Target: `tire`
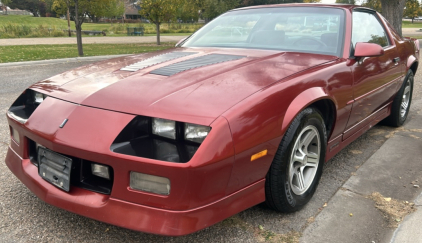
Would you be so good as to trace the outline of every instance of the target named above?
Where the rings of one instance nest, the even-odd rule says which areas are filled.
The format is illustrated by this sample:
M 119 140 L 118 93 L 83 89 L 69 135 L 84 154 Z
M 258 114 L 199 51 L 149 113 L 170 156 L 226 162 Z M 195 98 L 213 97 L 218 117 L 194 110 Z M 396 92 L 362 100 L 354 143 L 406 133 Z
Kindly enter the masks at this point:
M 284 212 L 294 212 L 299 210 L 307 204 L 312 197 L 318 185 L 322 172 L 322 168 L 325 160 L 326 144 L 327 137 L 326 130 L 322 116 L 317 109 L 311 107 L 305 109 L 297 115 L 287 130 L 277 151 L 266 178 L 265 190 L 266 194 L 266 204 L 271 208 L 277 211 Z
M 400 89 L 396 95 L 392 104 L 391 110 L 391 114 L 383 121 L 384 124 L 395 127 L 399 127 L 403 125 L 407 118 L 411 104 L 413 89 L 414 76 L 412 70 L 409 70 L 406 76 Z

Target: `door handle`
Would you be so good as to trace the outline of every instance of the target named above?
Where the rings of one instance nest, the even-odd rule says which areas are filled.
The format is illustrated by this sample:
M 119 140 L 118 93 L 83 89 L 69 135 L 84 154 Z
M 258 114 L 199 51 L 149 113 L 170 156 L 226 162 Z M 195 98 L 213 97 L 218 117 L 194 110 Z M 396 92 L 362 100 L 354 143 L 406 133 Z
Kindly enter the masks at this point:
M 395 65 L 398 65 L 400 61 L 400 58 L 398 57 L 394 58 L 393 59 L 393 63 L 394 61 Z

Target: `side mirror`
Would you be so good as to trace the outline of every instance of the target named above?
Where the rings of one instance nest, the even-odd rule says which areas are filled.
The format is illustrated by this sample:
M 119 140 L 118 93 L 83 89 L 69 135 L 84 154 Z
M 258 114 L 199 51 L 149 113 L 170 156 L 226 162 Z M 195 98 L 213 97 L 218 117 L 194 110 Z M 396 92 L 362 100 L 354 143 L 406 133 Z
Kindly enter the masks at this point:
M 355 47 L 354 54 L 355 57 L 370 57 L 381 56 L 384 54 L 384 50 L 380 45 L 372 43 L 361 42 L 357 42 Z
M 188 37 L 186 37 L 182 39 L 178 42 L 177 43 L 175 46 L 176 47 L 180 46 L 178 45 L 185 41 Z

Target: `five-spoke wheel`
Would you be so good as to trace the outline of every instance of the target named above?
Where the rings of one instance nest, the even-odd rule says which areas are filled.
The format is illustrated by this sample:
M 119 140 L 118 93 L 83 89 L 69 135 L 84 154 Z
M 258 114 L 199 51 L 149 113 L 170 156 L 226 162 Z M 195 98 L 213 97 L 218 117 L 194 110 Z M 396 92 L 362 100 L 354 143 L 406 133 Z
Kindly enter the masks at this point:
M 302 208 L 312 197 L 315 191 L 322 173 L 322 169 L 325 158 L 326 143 L 327 137 L 325 124 L 321 114 L 316 108 L 308 107 L 298 114 L 290 125 L 285 134 L 278 149 L 266 178 L 266 203 L 273 209 L 284 212 L 293 212 Z

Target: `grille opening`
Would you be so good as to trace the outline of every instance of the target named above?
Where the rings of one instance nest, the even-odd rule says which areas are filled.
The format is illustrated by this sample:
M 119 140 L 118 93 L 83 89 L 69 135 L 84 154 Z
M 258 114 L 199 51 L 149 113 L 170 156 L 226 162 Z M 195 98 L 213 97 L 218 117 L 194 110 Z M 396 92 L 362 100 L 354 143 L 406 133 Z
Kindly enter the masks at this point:
M 93 162 L 72 156 L 61 154 L 72 159 L 72 163 L 70 185 L 99 193 L 110 195 L 113 186 L 114 174 L 113 168 L 109 165 L 110 180 L 93 175 L 91 171 L 91 163 L 100 164 L 102 163 Z M 38 167 L 38 159 L 37 144 L 33 140 L 29 139 L 28 145 L 29 153 L 29 157 L 31 162 Z

